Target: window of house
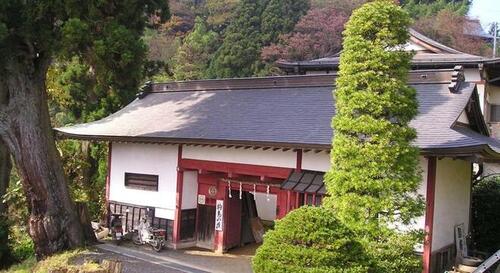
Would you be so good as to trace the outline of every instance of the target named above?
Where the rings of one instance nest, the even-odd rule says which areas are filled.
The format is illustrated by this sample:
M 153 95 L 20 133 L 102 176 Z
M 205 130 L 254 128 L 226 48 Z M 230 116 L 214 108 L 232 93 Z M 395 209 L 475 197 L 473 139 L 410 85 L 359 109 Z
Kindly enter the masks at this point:
M 153 191 L 158 191 L 158 182 L 159 176 L 157 175 L 144 174 L 130 173 L 125 173 L 125 186 L 128 188 Z
M 490 121 L 493 122 L 500 122 L 500 105 L 491 105 L 490 110 Z

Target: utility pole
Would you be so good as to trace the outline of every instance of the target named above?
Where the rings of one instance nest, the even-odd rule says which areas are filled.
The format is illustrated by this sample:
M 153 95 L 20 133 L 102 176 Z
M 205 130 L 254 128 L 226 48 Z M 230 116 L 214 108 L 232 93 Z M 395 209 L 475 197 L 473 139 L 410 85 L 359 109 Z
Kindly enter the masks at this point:
M 493 37 L 494 35 L 493 46 L 493 58 L 496 58 L 497 46 L 497 37 L 498 27 L 498 23 L 495 22 L 494 25 L 494 33 Z

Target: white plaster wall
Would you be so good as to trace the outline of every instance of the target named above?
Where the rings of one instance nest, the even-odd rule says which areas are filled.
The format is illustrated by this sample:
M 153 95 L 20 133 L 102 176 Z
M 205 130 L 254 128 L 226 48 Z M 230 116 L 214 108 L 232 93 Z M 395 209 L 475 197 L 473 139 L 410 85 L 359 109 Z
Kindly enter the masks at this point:
M 458 118 L 457 121 L 465 124 L 469 124 L 469 121 L 467 116 L 465 112 L 466 111 L 463 111 Z
M 183 158 L 190 159 L 206 160 L 226 162 L 246 164 L 260 165 L 281 167 L 294 168 L 296 167 L 296 152 L 290 150 L 285 152 L 281 151 L 277 151 L 257 149 L 258 150 L 238 148 L 240 149 L 230 148 L 207 147 L 183 146 Z
M 466 161 L 446 158 L 438 160 L 436 170 L 435 208 L 434 216 L 432 249 L 434 251 L 454 243 L 454 226 L 460 224 L 464 223 L 466 233 L 468 232 L 469 220 L 471 176 L 471 163 Z
M 417 191 L 417 193 L 423 197 L 425 202 L 427 188 L 427 184 L 428 164 L 428 159 L 422 156 L 420 156 L 419 161 L 419 166 L 421 173 L 421 178 L 422 180 L 420 186 Z M 415 228 L 424 230 L 425 226 L 425 214 L 424 216 L 418 217 L 415 221 Z
M 482 176 L 492 175 L 496 174 L 500 174 L 500 164 L 498 163 L 483 163 L 483 172 Z
M 494 86 L 490 84 L 491 85 L 488 85 L 486 89 L 487 93 L 487 99 L 490 104 L 500 104 L 500 87 Z
M 477 82 L 482 80 L 480 72 L 478 68 L 465 68 L 464 71 L 465 80 L 468 82 Z
M 417 44 L 412 41 L 409 41 L 405 46 L 405 51 L 425 51 L 428 49 L 426 49 L 420 45 Z
M 175 212 L 177 171 L 177 155 L 178 147 L 174 145 L 140 144 L 131 143 L 112 143 L 112 149 L 110 183 L 110 200 L 120 202 L 144 206 L 155 207 L 156 216 L 159 217 L 173 220 Z M 124 176 L 125 172 L 159 175 L 158 191 L 149 191 L 126 188 L 124 182 Z
M 485 84 L 476 84 L 476 86 L 478 94 L 480 107 L 483 115 L 485 117 L 487 116 L 485 100 L 486 96 L 485 91 Z
M 327 172 L 330 168 L 331 163 L 330 162 L 330 154 L 328 153 L 322 152 L 318 153 L 312 152 L 305 152 L 302 156 L 302 169 L 307 170 L 319 171 L 323 172 Z
M 267 199 L 267 194 L 265 193 L 260 193 L 256 192 L 255 199 L 258 216 L 263 220 L 270 221 L 276 220 L 277 195 L 273 194 L 269 194 L 269 202 Z
M 192 209 L 197 208 L 197 203 L 198 181 L 198 173 L 195 171 L 185 171 L 183 177 L 183 183 L 182 204 L 181 208 L 184 209 Z

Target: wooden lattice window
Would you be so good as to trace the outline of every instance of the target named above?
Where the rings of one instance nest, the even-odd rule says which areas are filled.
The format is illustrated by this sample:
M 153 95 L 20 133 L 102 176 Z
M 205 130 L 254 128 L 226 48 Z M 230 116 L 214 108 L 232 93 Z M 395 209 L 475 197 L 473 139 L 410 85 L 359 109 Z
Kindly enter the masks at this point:
M 159 176 L 157 175 L 145 174 L 129 173 L 125 173 L 125 186 L 128 188 L 153 191 L 158 191 L 158 184 Z

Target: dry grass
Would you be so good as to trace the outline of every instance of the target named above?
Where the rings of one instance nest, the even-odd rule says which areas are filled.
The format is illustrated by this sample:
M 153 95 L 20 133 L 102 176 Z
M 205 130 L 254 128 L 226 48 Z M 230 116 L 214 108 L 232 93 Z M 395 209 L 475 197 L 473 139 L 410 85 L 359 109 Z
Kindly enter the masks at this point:
M 90 272 L 103 270 L 99 264 L 92 262 L 87 262 L 82 265 L 75 265 L 72 261 L 79 256 L 83 255 L 89 251 L 85 249 L 79 249 L 75 250 L 64 252 L 50 257 L 37 263 L 35 259 L 31 258 L 19 264 L 13 266 L 7 270 L 0 271 L 0 273 L 48 273 L 52 269 L 64 268 L 71 269 L 70 272 Z

